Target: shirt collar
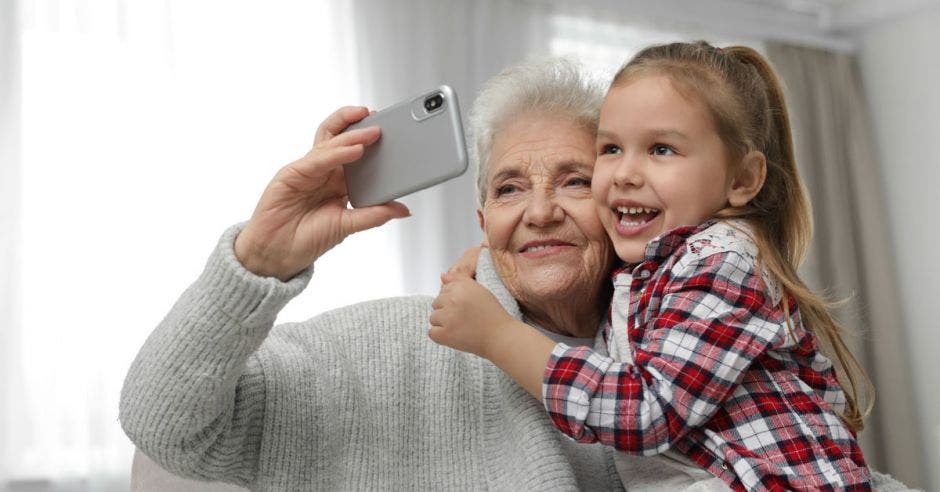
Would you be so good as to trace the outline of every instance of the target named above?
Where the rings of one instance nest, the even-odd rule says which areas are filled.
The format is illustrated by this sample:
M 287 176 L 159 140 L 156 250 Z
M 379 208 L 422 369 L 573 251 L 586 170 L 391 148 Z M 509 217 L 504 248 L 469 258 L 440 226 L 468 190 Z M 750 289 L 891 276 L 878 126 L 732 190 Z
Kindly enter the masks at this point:
M 691 226 L 679 226 L 658 236 L 650 241 L 645 247 L 643 260 L 636 263 L 622 263 L 620 267 L 614 269 L 612 273 L 612 278 L 621 273 L 631 273 L 636 266 L 649 261 L 659 262 L 665 258 L 673 254 L 684 245 L 687 239 L 693 235 L 715 224 L 719 219 L 709 219 L 697 225 Z

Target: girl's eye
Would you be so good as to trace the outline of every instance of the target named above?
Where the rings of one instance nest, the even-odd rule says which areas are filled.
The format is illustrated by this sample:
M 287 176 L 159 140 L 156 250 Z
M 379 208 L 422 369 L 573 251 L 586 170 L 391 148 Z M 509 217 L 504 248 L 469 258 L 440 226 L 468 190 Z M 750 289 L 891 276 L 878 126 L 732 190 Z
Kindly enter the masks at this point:
M 622 153 L 622 149 L 616 145 L 612 144 L 606 144 L 602 145 L 598 154 L 598 155 L 617 154 Z
M 663 156 L 674 155 L 676 153 L 674 149 L 667 145 L 657 144 L 652 147 L 651 152 L 655 155 L 659 155 Z

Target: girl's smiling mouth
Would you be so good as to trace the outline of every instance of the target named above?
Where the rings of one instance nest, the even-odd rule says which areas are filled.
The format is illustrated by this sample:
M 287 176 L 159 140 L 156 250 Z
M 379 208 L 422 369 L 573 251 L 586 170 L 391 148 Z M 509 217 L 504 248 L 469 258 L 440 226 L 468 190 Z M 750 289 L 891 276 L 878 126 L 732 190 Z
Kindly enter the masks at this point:
M 618 234 L 622 236 L 633 236 L 642 233 L 661 213 L 660 209 L 638 206 L 628 206 L 622 205 L 611 208 L 616 220 L 614 225 Z
M 621 206 L 615 208 L 619 223 L 628 226 L 640 226 L 652 220 L 660 213 L 659 209 L 640 207 L 631 207 Z

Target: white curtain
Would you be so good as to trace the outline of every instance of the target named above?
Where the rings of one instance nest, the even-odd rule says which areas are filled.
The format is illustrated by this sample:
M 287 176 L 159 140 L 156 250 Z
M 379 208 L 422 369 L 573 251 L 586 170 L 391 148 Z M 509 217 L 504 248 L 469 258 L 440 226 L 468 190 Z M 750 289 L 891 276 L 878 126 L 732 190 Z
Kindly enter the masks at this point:
M 344 0 L 252 2 L 248 1 L 170 0 L 6 1 L 0 2 L 0 227 L 0 490 L 35 490 L 37 482 L 71 490 L 127 490 L 132 447 L 117 422 L 118 397 L 126 370 L 142 342 L 190 281 L 196 278 L 222 230 L 249 217 L 263 188 L 279 167 L 307 152 L 317 124 L 339 105 L 360 103 L 349 3 Z M 327 308 L 369 298 L 401 293 L 394 235 L 381 229 L 349 240 L 318 262 L 316 282 L 281 315 L 286 320 L 304 318 Z
M 14 401 L 13 383 L 16 379 L 14 372 L 20 363 L 20 353 L 12 348 L 19 345 L 18 331 L 13 329 L 19 325 L 19 291 L 16 287 L 20 281 L 19 263 L 20 211 L 19 207 L 20 139 L 20 95 L 21 87 L 20 66 L 20 43 L 17 2 L 0 2 L 0 491 L 10 469 L 8 465 L 13 450 L 3 445 L 14 427 L 9 402 Z

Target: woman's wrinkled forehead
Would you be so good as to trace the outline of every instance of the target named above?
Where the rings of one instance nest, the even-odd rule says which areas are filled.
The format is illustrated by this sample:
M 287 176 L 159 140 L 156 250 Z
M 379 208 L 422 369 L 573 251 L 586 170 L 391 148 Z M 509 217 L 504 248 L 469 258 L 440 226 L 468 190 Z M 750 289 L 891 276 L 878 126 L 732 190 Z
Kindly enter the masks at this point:
M 488 168 L 487 185 L 512 177 L 529 176 L 551 176 L 575 170 L 590 174 L 593 168 L 595 158 L 594 147 L 595 133 L 578 122 L 567 118 L 548 118 L 537 115 L 530 115 L 519 119 L 499 133 L 494 140 Z

